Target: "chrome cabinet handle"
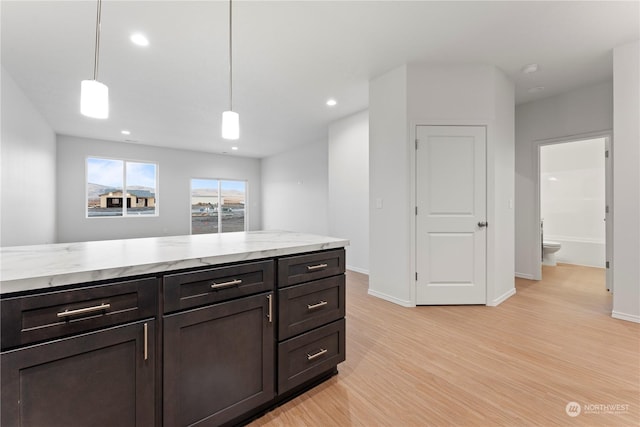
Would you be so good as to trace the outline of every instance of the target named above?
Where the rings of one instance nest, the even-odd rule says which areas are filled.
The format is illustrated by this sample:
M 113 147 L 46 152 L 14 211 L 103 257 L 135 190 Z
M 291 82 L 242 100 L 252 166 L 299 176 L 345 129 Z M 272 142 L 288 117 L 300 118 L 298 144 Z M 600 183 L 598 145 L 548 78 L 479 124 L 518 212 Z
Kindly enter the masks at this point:
M 325 263 L 311 266 L 307 266 L 307 270 L 310 271 L 316 270 L 319 269 L 327 268 L 328 266 L 328 264 L 323 264 Z
M 103 303 L 97 306 L 88 307 L 79 309 L 71 310 L 66 309 L 65 311 L 57 313 L 57 317 L 62 318 L 76 315 L 92 313 L 98 311 L 106 310 L 110 308 L 110 304 L 106 303 Z
M 478 227 L 483 228 L 483 227 L 487 227 L 488 226 L 488 222 L 484 221 L 478 222 Z
M 242 280 L 238 279 L 227 282 L 219 283 L 212 282 L 211 287 L 213 289 L 218 289 L 236 286 L 242 283 Z
M 144 359 L 145 361 L 148 360 L 148 324 L 145 322 L 143 326 L 144 336 Z
M 319 351 L 313 354 L 307 354 L 307 358 L 309 362 L 310 361 L 322 356 L 328 352 L 328 350 L 326 349 L 322 349 L 322 347 Z
M 314 304 L 307 304 L 308 310 L 313 310 L 319 308 L 328 304 L 328 302 L 323 300 L 318 303 Z
M 267 295 L 268 303 L 268 311 L 267 316 L 269 323 L 272 323 L 272 295 Z

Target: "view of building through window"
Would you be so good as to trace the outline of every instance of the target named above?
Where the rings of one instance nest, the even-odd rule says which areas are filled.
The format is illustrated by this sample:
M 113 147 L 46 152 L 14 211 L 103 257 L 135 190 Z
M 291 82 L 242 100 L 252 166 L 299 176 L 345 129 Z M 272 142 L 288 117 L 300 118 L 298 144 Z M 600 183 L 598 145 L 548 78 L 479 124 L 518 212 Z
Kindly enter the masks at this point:
M 246 214 L 245 204 L 246 200 L 246 181 L 239 181 L 212 179 L 191 179 L 191 234 L 198 234 L 242 231 L 246 230 L 245 222 Z
M 134 162 L 112 159 L 88 158 L 86 167 L 87 185 L 87 217 L 139 216 L 157 215 L 157 165 L 153 163 Z

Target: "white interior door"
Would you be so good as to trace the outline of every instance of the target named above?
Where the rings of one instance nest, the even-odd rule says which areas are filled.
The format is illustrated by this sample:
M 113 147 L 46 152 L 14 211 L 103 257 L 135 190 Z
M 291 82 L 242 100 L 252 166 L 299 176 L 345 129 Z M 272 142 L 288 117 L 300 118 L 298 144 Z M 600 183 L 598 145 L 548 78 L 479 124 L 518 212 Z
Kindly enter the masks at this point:
M 486 129 L 481 126 L 418 126 L 416 149 L 416 202 L 416 258 L 417 273 L 416 284 L 416 303 L 420 305 L 465 304 L 486 304 Z

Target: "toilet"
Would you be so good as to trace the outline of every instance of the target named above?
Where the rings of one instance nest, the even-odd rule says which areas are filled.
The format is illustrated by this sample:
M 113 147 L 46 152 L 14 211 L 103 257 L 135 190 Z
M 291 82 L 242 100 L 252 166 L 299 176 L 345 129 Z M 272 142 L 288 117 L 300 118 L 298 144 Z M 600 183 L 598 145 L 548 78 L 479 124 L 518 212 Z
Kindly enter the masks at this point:
M 556 242 L 552 241 L 548 241 L 544 240 L 543 243 L 543 255 L 542 264 L 549 266 L 556 266 L 556 258 L 555 253 L 561 249 L 561 243 Z

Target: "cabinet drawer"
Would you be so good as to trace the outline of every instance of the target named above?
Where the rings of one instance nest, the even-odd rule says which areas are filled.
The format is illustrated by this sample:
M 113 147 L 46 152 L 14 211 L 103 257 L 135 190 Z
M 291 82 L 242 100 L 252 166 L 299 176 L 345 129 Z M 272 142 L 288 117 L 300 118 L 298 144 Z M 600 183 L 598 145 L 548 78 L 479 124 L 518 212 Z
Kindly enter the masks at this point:
M 345 276 L 342 275 L 285 288 L 279 290 L 279 339 L 283 340 L 339 319 L 345 316 Z
M 344 249 L 338 249 L 329 251 L 308 254 L 299 256 L 285 257 L 278 260 L 278 287 L 284 287 L 341 274 L 345 272 L 345 253 Z
M 88 287 L 3 299 L 1 303 L 1 346 L 3 350 L 18 346 L 56 338 L 154 316 L 156 312 L 158 287 L 156 278 L 147 278 Z
M 281 394 L 331 369 L 341 362 L 345 360 L 345 320 L 341 319 L 337 321 L 283 342 L 278 345 L 278 393 Z
M 273 260 L 263 261 L 215 268 L 193 272 L 178 273 L 165 276 L 163 280 L 164 298 L 164 312 L 167 313 L 184 309 L 213 303 L 272 290 L 274 286 L 274 264 Z

